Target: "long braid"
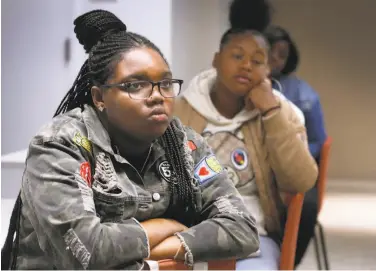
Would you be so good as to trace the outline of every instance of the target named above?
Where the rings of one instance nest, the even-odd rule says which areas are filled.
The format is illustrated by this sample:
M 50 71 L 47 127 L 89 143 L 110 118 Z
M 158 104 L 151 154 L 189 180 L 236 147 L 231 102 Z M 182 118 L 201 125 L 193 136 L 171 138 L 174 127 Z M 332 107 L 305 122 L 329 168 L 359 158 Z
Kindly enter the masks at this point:
M 19 235 L 20 223 L 22 204 L 20 192 L 17 198 L 11 215 L 10 222 L 6 239 L 3 247 L 1 253 L 1 269 L 3 270 L 12 269 L 16 269 L 16 261 L 18 253 L 19 241 Z
M 170 208 L 173 217 L 179 221 L 185 224 L 189 224 L 193 223 L 193 216 L 196 210 L 196 206 L 195 197 L 193 189 L 193 183 L 192 176 L 189 175 L 184 160 L 184 154 L 181 147 L 178 143 L 179 142 L 176 136 L 176 128 L 174 125 L 170 125 L 163 136 L 161 138 L 164 143 L 166 147 L 166 155 L 168 160 L 172 166 L 172 168 L 176 175 L 177 182 L 170 182 L 169 185 L 171 195 Z M 180 212 L 183 207 L 185 212 Z
M 88 61 L 86 60 L 80 70 L 78 75 L 75 80 L 73 85 L 66 95 L 64 97 L 61 103 L 55 113 L 54 117 L 60 114 L 68 111 L 74 108 L 82 105 L 91 102 L 91 98 L 86 91 L 89 86 L 89 78 Z

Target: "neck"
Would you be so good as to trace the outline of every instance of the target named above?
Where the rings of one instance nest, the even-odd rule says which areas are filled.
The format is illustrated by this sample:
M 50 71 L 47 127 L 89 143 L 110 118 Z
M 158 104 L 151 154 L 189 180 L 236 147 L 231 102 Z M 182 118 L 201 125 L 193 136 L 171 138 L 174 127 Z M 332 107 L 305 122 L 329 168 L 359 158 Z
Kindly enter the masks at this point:
M 152 140 L 146 141 L 148 140 L 141 140 L 124 132 L 109 124 L 107 120 L 99 113 L 98 116 L 102 123 L 105 128 L 110 136 L 112 147 L 116 146 L 117 149 L 122 157 L 124 157 L 130 163 L 138 169 L 142 168 L 143 165 L 149 154 L 149 151 L 151 147 Z
M 214 85 L 212 90 L 210 94 L 211 99 L 214 105 L 220 114 L 225 117 L 229 119 L 231 119 L 243 109 L 245 105 L 244 102 L 244 97 L 240 97 L 235 95 L 224 86 L 217 82 Z
M 114 136 L 112 139 L 113 144 L 117 147 L 121 155 L 128 160 L 128 159 L 132 160 L 132 158 L 136 159 L 138 158 L 142 158 L 149 150 L 152 142 L 142 142 L 138 140 L 132 140 L 129 138 L 123 135 L 124 136 Z
M 111 141 L 114 146 L 116 146 L 121 156 L 127 160 L 135 167 L 139 170 L 142 168 L 149 154 L 152 142 L 150 141 L 143 141 L 139 139 L 133 137 L 123 132 L 118 131 L 114 132 L 113 130 L 112 134 Z

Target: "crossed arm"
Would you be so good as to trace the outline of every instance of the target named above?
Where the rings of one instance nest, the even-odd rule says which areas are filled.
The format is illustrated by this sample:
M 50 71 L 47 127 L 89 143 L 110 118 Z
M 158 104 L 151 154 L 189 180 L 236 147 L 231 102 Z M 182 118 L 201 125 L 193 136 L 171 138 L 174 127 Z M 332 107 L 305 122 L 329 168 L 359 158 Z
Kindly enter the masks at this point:
M 184 231 L 188 228 L 184 225 L 176 221 L 171 219 L 166 219 L 158 218 L 156 219 L 152 219 L 141 223 L 147 234 L 149 240 L 150 250 L 150 260 L 173 259 L 184 260 L 185 250 L 177 236 L 174 236 L 175 233 Z

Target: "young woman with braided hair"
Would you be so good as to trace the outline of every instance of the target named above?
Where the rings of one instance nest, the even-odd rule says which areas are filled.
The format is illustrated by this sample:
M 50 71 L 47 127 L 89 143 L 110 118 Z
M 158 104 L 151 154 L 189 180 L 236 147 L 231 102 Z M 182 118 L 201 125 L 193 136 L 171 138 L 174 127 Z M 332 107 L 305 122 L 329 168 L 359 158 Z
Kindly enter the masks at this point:
M 290 193 L 305 192 L 313 186 L 318 174 L 317 165 L 308 150 L 302 112 L 282 95 L 272 89 L 270 80 L 268 79 L 270 71 L 268 61 L 270 46 L 262 33 L 270 22 L 270 7 L 267 0 L 234 0 L 230 6 L 229 16 L 231 28 L 223 34 L 219 47 L 213 58 L 213 69 L 202 72 L 192 80 L 180 99 L 176 101 L 175 114 L 185 125 L 190 126 L 204 137 L 212 148 L 219 161 L 224 165 L 231 179 L 240 193 L 247 208 L 255 217 L 258 231 L 260 235 L 260 252 L 247 258 L 238 260 L 236 266 L 237 270 L 275 270 L 279 268 L 280 245 L 283 235 L 283 218 L 285 214 L 287 199 Z
M 167 62 L 158 48 L 143 36 L 128 32 L 125 25 L 112 13 L 100 9 L 82 15 L 75 20 L 75 34 L 89 55 L 70 90 L 64 98 L 51 122 L 47 125 L 31 140 L 20 194 L 13 212 L 7 239 L 2 251 L 2 269 L 141 269 L 147 261 L 171 258 L 182 260 L 191 265 L 198 261 L 244 257 L 258 250 L 258 235 L 254 220 L 245 207 L 237 191 L 208 146 L 198 134 L 182 125 L 178 119 L 172 117 L 174 99 L 180 92 L 182 80 L 173 78 Z

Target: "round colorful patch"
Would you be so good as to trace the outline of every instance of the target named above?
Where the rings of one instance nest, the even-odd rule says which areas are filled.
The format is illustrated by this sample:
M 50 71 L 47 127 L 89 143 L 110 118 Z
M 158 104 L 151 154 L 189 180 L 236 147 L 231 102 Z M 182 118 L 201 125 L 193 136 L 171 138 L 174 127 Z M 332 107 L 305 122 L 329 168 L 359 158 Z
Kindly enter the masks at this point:
M 248 156 L 245 150 L 241 149 L 235 149 L 231 154 L 231 160 L 234 166 L 237 170 L 244 170 L 248 165 Z

